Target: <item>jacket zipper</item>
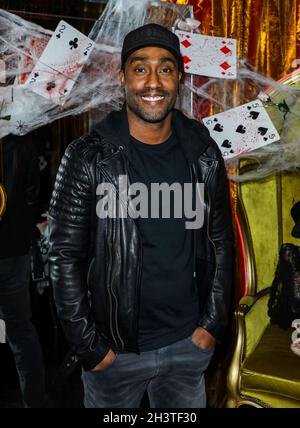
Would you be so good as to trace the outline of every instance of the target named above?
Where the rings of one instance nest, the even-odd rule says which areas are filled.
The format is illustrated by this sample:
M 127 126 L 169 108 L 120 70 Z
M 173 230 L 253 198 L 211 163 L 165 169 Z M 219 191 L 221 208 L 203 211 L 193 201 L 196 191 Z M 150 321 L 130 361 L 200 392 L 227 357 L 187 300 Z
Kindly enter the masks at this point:
M 110 285 L 112 281 L 108 280 L 107 288 L 109 297 L 110 305 L 110 328 L 113 339 L 117 348 L 118 344 L 118 343 L 113 331 L 113 309 L 112 296 L 114 297 L 115 305 L 115 318 L 114 316 L 115 323 L 116 333 L 118 336 L 119 341 L 120 339 L 122 349 L 124 349 L 124 343 L 121 337 L 118 326 L 117 317 L 118 302 L 112 286 Z M 101 166 L 100 167 L 100 168 L 106 180 L 112 184 L 113 184 L 112 182 L 105 172 Z M 109 257 L 109 273 L 111 273 L 111 257 Z M 114 191 L 117 193 L 114 186 Z
M 111 294 L 114 296 L 116 304 L 115 317 L 115 319 L 116 331 L 122 344 L 122 349 L 124 349 L 124 343 L 121 337 L 118 326 L 117 319 L 117 315 L 118 301 L 112 287 L 108 285 L 107 289 L 112 292 L 110 293 L 112 294 L 108 293 L 110 298 L 111 316 L 110 315 L 111 323 L 111 332 L 115 342 L 115 343 L 117 347 L 117 342 L 113 333 L 112 314 L 112 301 Z M 117 190 L 116 190 L 113 182 L 100 165 L 100 168 L 106 180 L 112 184 L 114 188 L 114 190 L 120 201 L 122 203 L 126 206 L 126 205 L 122 200 L 118 194 Z M 140 284 L 140 279 L 141 263 L 139 264 L 138 277 L 138 284 Z M 136 228 L 136 226 L 135 221 L 129 216 L 130 219 L 133 223 Z M 138 287 L 136 285 L 136 302 L 137 300 L 137 289 Z M 140 236 L 138 228 L 137 227 L 137 231 L 140 237 L 140 243 L 141 241 L 141 236 Z M 138 319 L 136 322 L 136 336 L 137 334 L 137 325 Z M 141 261 L 142 259 L 142 248 L 140 253 L 141 257 Z M 111 262 L 109 262 L 109 268 L 111 268 Z
M 110 310 L 110 319 L 111 333 L 116 346 L 117 348 L 118 344 L 116 338 L 114 335 L 113 330 L 113 309 L 112 294 L 115 298 L 115 294 L 113 292 L 113 288 L 111 285 L 111 268 L 112 266 L 111 261 L 111 257 L 109 257 L 109 265 L 108 263 L 109 277 L 107 283 L 108 283 L 107 288 L 109 292 Z M 116 323 L 116 332 L 118 335 L 121 342 L 123 343 L 121 338 L 119 334 L 119 331 L 117 325 L 117 321 Z M 117 317 L 117 303 L 116 301 L 115 320 Z
M 136 305 L 135 310 L 136 314 L 135 327 L 135 333 L 137 349 L 137 353 L 140 354 L 138 344 L 138 323 L 139 317 L 138 304 L 139 300 L 138 291 L 140 291 L 141 277 L 141 269 L 143 261 L 143 250 L 142 243 L 140 240 L 140 260 L 135 290 L 136 290 L 135 295 L 135 299 Z
M 193 229 L 193 277 L 195 280 L 196 276 L 196 229 Z M 191 183 L 193 184 L 193 176 L 192 171 L 193 171 L 195 179 L 196 179 L 196 174 L 194 164 L 192 164 L 190 170 Z M 196 192 L 196 186 L 195 188 L 195 194 Z M 195 288 L 197 288 L 196 286 Z
M 90 276 L 92 267 L 95 261 L 95 257 L 93 257 L 90 262 L 87 274 L 87 280 L 86 280 L 89 287 Z

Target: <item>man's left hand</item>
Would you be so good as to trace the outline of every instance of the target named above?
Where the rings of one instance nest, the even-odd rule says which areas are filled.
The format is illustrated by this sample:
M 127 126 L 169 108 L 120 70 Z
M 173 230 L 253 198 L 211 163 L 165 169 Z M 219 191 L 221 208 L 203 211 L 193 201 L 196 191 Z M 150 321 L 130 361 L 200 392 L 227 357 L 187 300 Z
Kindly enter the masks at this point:
M 194 331 L 191 338 L 194 344 L 203 349 L 210 351 L 214 348 L 216 344 L 216 340 L 208 331 L 201 327 L 197 327 Z

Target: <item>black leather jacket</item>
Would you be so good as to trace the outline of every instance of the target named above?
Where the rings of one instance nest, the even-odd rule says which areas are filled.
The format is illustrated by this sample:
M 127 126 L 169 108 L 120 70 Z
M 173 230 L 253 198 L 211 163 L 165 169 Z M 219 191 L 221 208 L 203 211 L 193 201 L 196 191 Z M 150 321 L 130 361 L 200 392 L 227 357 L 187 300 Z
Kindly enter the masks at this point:
M 93 368 L 104 358 L 110 347 L 115 350 L 124 350 L 139 353 L 137 325 L 139 310 L 139 292 L 142 261 L 142 247 L 138 228 L 133 218 L 119 214 L 118 218 L 101 219 L 96 214 L 97 195 L 96 188 L 98 184 L 107 181 L 118 187 L 118 175 L 125 175 L 130 167 L 127 154 L 129 139 L 129 132 L 125 109 L 119 112 L 113 112 L 89 134 L 70 144 L 65 153 L 58 172 L 50 206 L 50 260 L 51 276 L 58 313 L 71 348 L 80 358 L 86 371 Z M 209 331 L 218 341 L 222 338 L 227 322 L 231 291 L 232 253 L 232 232 L 226 172 L 220 151 L 203 125 L 186 117 L 178 111 L 174 111 L 172 124 L 189 163 L 193 182 L 205 183 L 205 218 L 203 228 L 194 230 L 194 249 L 195 285 L 198 291 L 200 308 L 198 324 Z

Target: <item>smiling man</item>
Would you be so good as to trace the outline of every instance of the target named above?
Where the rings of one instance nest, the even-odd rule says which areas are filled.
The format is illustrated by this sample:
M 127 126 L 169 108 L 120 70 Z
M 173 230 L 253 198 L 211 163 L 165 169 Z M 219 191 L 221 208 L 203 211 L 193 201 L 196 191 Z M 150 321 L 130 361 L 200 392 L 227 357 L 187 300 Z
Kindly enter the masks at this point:
M 186 117 L 174 108 L 183 71 L 183 65 L 177 36 L 165 28 L 155 24 L 148 24 L 133 31 L 125 37 L 121 55 L 120 81 L 125 94 L 125 103 L 122 111 L 110 113 L 92 132 L 69 145 L 59 168 L 50 208 L 50 256 L 52 281 L 58 312 L 69 344 L 82 363 L 86 407 L 139 407 L 145 391 L 148 392 L 150 406 L 170 408 L 206 407 L 204 373 L 213 354 L 216 342 L 221 340 L 226 327 L 230 298 L 232 254 L 232 237 L 226 173 L 223 160 L 219 150 L 203 125 Z M 118 189 L 119 178 L 125 176 L 127 185 L 138 184 L 147 191 L 142 206 L 147 205 L 149 215 L 137 216 L 129 210 L 125 212 L 131 204 Z M 186 210 L 177 210 L 188 202 L 197 207 L 198 183 L 204 183 L 203 206 L 204 218 L 202 228 L 186 228 Z M 113 205 L 106 216 L 95 214 L 101 196 L 96 189 L 107 182 L 120 203 Z M 171 198 L 153 198 L 152 186 L 175 186 Z M 164 215 L 159 203 L 169 204 L 168 216 Z M 191 189 L 192 195 L 175 192 L 176 188 Z

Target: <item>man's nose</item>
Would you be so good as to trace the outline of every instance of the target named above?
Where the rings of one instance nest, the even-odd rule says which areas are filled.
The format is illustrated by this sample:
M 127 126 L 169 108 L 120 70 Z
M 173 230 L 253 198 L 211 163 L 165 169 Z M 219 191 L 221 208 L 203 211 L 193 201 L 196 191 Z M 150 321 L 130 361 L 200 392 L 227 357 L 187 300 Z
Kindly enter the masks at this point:
M 159 73 L 155 70 L 152 70 L 148 75 L 147 77 L 146 86 L 150 88 L 154 88 L 161 87 L 162 85 L 160 79 Z

